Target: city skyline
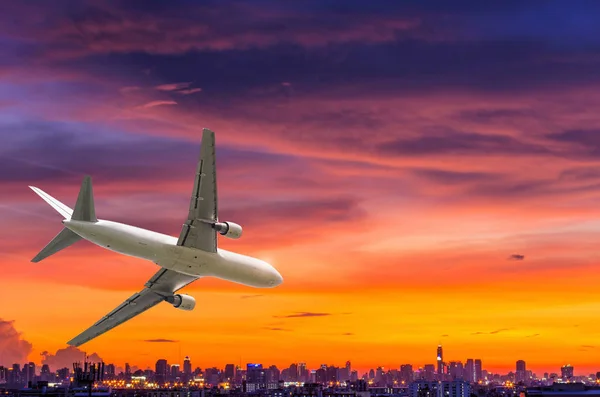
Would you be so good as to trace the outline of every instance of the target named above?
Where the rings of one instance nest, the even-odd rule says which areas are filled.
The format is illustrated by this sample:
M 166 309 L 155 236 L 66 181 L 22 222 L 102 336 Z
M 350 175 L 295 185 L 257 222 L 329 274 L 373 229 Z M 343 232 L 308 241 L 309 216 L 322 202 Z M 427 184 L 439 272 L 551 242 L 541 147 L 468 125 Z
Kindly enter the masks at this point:
M 600 77 L 598 61 L 600 42 L 600 2 L 397 2 L 331 1 L 279 2 L 271 0 L 196 3 L 189 1 L 63 1 L 16 2 L 0 13 L 0 167 L 0 360 L 23 363 L 63 354 L 67 342 L 133 294 L 159 269 L 152 263 L 121 256 L 82 241 L 36 265 L 29 261 L 60 229 L 59 218 L 27 186 L 37 186 L 68 205 L 73 205 L 84 173 L 92 176 L 97 216 L 177 236 L 186 217 L 202 127 L 216 131 L 221 218 L 241 224 L 245 234 L 237 241 L 218 240 L 220 247 L 266 260 L 278 269 L 286 281 L 275 290 L 258 290 L 205 277 L 182 291 L 196 298 L 196 310 L 186 313 L 164 303 L 80 347 L 110 362 L 124 363 L 133 356 L 149 367 L 155 357 L 196 356 L 198 363 L 263 362 L 282 364 L 297 356 L 310 365 L 349 360 L 363 367 L 436 364 L 436 345 L 444 345 L 443 361 L 480 357 L 487 368 L 505 371 L 521 358 L 537 373 L 571 363 L 577 372 L 596 373 L 599 362 L 600 271 Z
M 65 365 L 58 364 L 54 368 L 48 364 L 38 365 L 32 362 L 21 364 L 4 365 L 0 364 L 0 370 L 26 371 L 28 377 L 53 372 L 57 373 L 65 369 L 71 370 L 74 365 L 82 366 L 84 362 L 91 365 L 103 363 L 104 372 L 109 375 L 133 375 L 139 372 L 143 373 L 149 371 L 157 375 L 161 374 L 188 375 L 202 371 L 217 369 L 227 375 L 231 370 L 260 369 L 274 369 L 284 377 L 292 377 L 286 381 L 305 380 L 312 373 L 320 369 L 332 367 L 341 370 L 345 370 L 345 375 L 338 380 L 350 380 L 350 377 L 368 379 L 373 379 L 380 374 L 385 374 L 395 370 L 396 374 L 402 376 L 406 369 L 410 372 L 411 376 L 419 374 L 421 378 L 431 377 L 433 379 L 442 380 L 450 376 L 457 380 L 464 380 L 471 383 L 476 383 L 481 380 L 486 380 L 488 376 L 503 376 L 512 375 L 516 382 L 534 379 L 542 379 L 557 378 L 566 379 L 577 377 L 597 376 L 600 371 L 590 374 L 576 374 L 573 367 L 569 364 L 562 365 L 559 372 L 545 372 L 540 376 L 527 367 L 525 360 L 517 360 L 515 370 L 504 373 L 500 373 L 488 370 L 483 367 L 481 359 L 467 359 L 464 363 L 460 360 L 444 363 L 441 371 L 432 364 L 426 364 L 422 366 L 415 366 L 410 363 L 405 363 L 395 368 L 385 368 L 381 366 L 362 371 L 352 365 L 351 361 L 346 361 L 343 366 L 323 363 L 313 368 L 302 361 L 293 362 L 287 367 L 279 367 L 273 363 L 266 364 L 255 362 L 249 362 L 245 364 L 234 364 L 230 362 L 220 367 L 212 365 L 208 365 L 203 368 L 193 364 L 191 357 L 187 356 L 180 362 L 171 362 L 163 358 L 157 359 L 153 367 L 148 366 L 144 368 L 128 362 L 121 367 L 112 363 L 106 363 L 97 356 L 94 361 L 87 357 L 83 360 Z M 296 375 L 291 375 L 288 371 L 293 371 Z
M 509 365 L 492 368 L 488 368 L 484 363 L 486 359 L 478 358 L 454 358 L 447 360 L 437 360 L 440 355 L 442 345 L 437 345 L 436 361 L 432 360 L 422 364 L 405 361 L 399 364 L 387 366 L 383 365 L 365 366 L 348 359 L 344 362 L 344 366 L 352 365 L 352 369 L 358 371 L 359 377 L 381 367 L 384 371 L 393 370 L 398 370 L 406 365 L 410 365 L 413 371 L 427 371 L 427 366 L 431 367 L 432 375 L 451 374 L 450 364 L 458 364 L 467 372 L 479 373 L 474 377 L 481 376 L 482 371 L 493 374 L 503 374 L 514 373 L 515 377 L 524 376 L 519 374 L 520 370 L 524 372 L 529 371 L 539 377 L 545 373 L 559 373 L 562 367 L 574 367 L 569 363 L 564 363 L 552 368 L 543 368 L 532 365 L 525 360 L 516 359 L 511 370 Z M 117 372 L 128 373 L 127 366 L 131 368 L 130 372 L 137 370 L 153 370 L 159 361 L 166 361 L 169 367 L 178 366 L 182 368 L 202 368 L 202 369 L 215 367 L 215 363 L 223 369 L 230 365 L 242 368 L 253 363 L 264 364 L 259 360 L 240 360 L 234 363 L 230 360 L 199 364 L 187 355 L 181 358 L 157 358 L 155 364 L 146 364 L 139 366 L 131 360 L 120 365 L 113 362 L 109 363 L 96 353 L 90 355 L 73 347 L 69 347 L 70 353 L 61 357 L 51 356 L 50 360 L 44 360 L 40 362 L 31 361 L 26 363 L 3 363 L 0 356 L 0 366 L 8 368 L 15 364 L 20 365 L 34 363 L 39 370 L 43 365 L 50 365 L 50 369 L 54 371 L 64 367 L 70 368 L 74 362 L 104 362 L 114 366 Z M 294 364 L 303 364 L 309 369 L 317 369 L 323 365 L 342 366 L 336 362 L 330 361 L 312 365 L 302 360 L 292 361 L 288 363 L 268 363 L 267 366 L 274 365 L 281 369 Z M 574 368 L 575 376 L 585 376 L 600 372 L 600 364 L 596 370 L 588 371 Z M 469 365 L 476 365 L 469 371 Z

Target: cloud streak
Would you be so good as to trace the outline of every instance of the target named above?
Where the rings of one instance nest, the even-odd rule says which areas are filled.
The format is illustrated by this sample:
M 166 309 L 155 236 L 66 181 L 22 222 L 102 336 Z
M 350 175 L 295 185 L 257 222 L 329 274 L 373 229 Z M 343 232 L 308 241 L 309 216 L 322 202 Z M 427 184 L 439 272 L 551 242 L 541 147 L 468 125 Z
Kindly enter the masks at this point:
M 286 315 L 274 316 L 276 318 L 304 318 L 321 317 L 330 316 L 333 314 L 329 313 L 311 312 L 297 312 L 295 313 Z
M 150 339 L 144 340 L 144 342 L 153 343 L 176 343 L 179 341 L 170 339 L 164 339 L 160 338 L 158 339 Z
M 503 329 L 499 329 L 488 332 L 484 332 L 478 331 L 471 334 L 472 335 L 493 335 L 498 334 L 502 332 L 505 332 L 511 330 L 508 328 L 501 328 Z

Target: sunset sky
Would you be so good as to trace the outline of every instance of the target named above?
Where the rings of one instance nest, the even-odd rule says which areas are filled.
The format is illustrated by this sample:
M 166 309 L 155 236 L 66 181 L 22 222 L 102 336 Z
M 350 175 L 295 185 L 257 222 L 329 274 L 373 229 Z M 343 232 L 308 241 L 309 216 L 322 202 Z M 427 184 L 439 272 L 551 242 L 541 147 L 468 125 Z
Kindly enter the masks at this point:
M 443 344 L 446 361 L 481 358 L 485 370 L 508 372 L 520 358 L 540 376 L 570 362 L 580 376 L 600 369 L 600 1 L 363 1 L 359 0 L 143 1 L 45 1 L 4 2 L 0 8 L 0 363 L 43 361 L 42 351 L 53 355 L 72 338 L 140 289 L 158 268 L 150 262 L 121 256 L 83 241 L 35 265 L 29 261 L 61 230 L 60 216 L 27 187 L 33 184 L 73 207 L 83 175 L 92 175 L 97 216 L 177 236 L 186 217 L 203 126 L 216 131 L 220 218 L 242 224 L 245 235 L 239 240 L 219 239 L 219 247 L 268 260 L 286 280 L 276 289 L 261 290 L 212 279 L 201 279 L 183 291 L 197 298 L 196 310 L 185 313 L 164 303 L 81 347 L 111 363 L 153 367 L 159 357 L 174 363 L 189 354 L 195 367 L 256 362 L 287 367 L 291 363 L 343 365 L 349 359 L 357 369 L 434 363 L 437 344 Z

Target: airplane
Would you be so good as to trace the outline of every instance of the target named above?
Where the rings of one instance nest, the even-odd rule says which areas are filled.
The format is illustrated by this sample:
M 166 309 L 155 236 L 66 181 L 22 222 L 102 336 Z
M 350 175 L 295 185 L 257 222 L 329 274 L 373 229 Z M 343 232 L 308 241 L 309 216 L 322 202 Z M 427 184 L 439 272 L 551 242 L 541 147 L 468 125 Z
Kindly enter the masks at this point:
M 37 187 L 29 186 L 39 196 L 64 217 L 62 230 L 31 261 L 38 262 L 83 239 L 109 250 L 125 255 L 149 260 L 162 268 L 151 277 L 142 290 L 133 295 L 89 328 L 66 343 L 77 347 L 99 336 L 164 301 L 181 310 L 190 311 L 195 308 L 195 299 L 178 291 L 201 277 L 213 277 L 257 288 L 273 288 L 284 282 L 281 274 L 270 264 L 262 260 L 217 248 L 217 233 L 228 238 L 237 239 L 241 237 L 242 227 L 236 223 L 219 221 L 218 216 L 215 156 L 215 132 L 205 128 L 202 133 L 201 148 L 187 218 L 178 238 L 129 225 L 96 218 L 91 177 L 84 176 L 74 209 L 70 208 Z

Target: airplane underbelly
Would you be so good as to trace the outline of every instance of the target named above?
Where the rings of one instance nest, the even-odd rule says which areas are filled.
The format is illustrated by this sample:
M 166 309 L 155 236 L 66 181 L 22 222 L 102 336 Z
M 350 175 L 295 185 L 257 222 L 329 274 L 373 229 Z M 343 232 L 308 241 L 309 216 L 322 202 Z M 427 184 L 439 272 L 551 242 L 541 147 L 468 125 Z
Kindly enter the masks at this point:
M 164 254 L 164 245 L 141 236 L 137 236 L 127 232 L 116 231 L 101 227 L 91 228 L 81 228 L 74 231 L 83 237 L 96 245 L 121 254 L 140 258 L 155 261 Z

